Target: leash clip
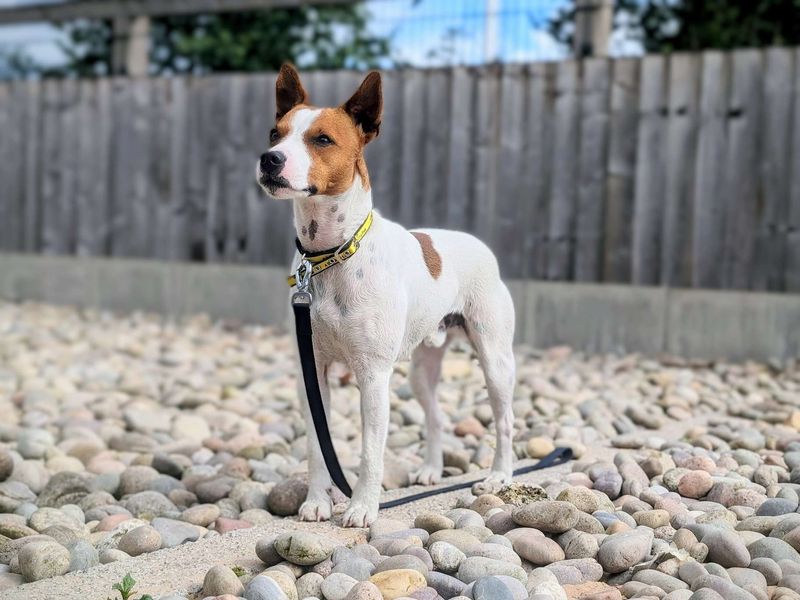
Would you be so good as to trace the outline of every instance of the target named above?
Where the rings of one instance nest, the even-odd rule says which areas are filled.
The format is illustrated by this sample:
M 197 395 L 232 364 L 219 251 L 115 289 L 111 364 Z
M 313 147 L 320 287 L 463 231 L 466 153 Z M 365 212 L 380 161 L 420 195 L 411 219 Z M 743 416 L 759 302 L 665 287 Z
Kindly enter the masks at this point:
M 293 306 L 311 306 L 313 299 L 310 289 L 311 285 L 312 269 L 312 264 L 303 255 L 295 274 L 296 286 L 297 290 L 292 296 L 291 302 Z

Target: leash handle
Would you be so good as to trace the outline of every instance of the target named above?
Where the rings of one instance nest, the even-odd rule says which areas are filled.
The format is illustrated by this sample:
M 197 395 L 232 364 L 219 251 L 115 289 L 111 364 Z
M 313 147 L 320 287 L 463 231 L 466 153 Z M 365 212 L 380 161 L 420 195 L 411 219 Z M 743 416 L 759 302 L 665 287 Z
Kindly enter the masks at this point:
M 328 428 L 327 417 L 321 395 L 313 348 L 310 310 L 312 301 L 311 293 L 307 291 L 299 291 L 293 295 L 292 300 L 301 367 L 308 403 L 317 437 L 325 464 L 333 482 L 347 497 L 352 497 L 352 491 L 346 479 L 337 457 Z

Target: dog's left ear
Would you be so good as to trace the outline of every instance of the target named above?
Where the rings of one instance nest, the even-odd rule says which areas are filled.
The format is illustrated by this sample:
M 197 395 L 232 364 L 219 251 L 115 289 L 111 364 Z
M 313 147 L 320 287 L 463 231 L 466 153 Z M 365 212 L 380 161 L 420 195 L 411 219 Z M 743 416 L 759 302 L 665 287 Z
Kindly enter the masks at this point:
M 299 75 L 294 67 L 288 63 L 284 63 L 279 72 L 276 82 L 276 120 L 279 120 L 296 105 L 308 103 L 308 95 L 301 82 Z
M 380 73 L 373 71 L 368 74 L 355 93 L 342 107 L 362 130 L 365 136 L 365 143 L 368 143 L 378 135 L 380 127 L 383 107 L 381 77 Z

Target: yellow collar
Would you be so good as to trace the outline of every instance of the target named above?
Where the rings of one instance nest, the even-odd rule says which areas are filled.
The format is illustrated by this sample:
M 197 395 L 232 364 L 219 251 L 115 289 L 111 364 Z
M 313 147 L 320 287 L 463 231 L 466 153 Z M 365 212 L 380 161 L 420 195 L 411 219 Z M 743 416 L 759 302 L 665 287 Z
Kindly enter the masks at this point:
M 353 236 L 341 246 L 335 249 L 316 253 L 304 253 L 298 244 L 302 257 L 312 265 L 311 272 L 312 277 L 329 268 L 345 261 L 354 255 L 358 250 L 360 246 L 360 242 L 370 229 L 373 223 L 373 213 L 371 210 L 362 224 L 361 224 Z M 288 285 L 293 288 L 296 284 L 296 275 L 290 275 L 287 279 Z

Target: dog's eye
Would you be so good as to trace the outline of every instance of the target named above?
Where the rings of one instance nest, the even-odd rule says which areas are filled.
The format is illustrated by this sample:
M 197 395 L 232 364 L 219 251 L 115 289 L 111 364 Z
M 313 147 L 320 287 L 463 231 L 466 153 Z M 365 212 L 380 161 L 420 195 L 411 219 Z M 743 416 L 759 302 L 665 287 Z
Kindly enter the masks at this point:
M 277 130 L 278 129 L 273 128 L 270 132 L 269 136 L 270 142 L 274 143 L 274 142 L 278 140 L 280 136 Z
M 324 134 L 320 134 L 313 139 L 314 143 L 319 146 L 328 146 L 334 143 L 332 139 L 328 136 Z

